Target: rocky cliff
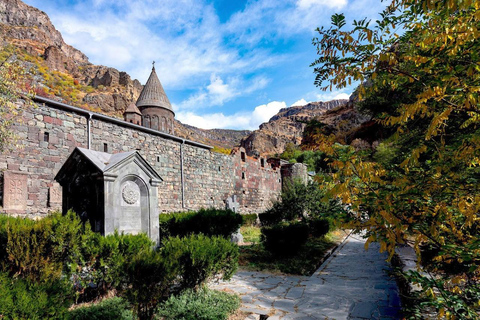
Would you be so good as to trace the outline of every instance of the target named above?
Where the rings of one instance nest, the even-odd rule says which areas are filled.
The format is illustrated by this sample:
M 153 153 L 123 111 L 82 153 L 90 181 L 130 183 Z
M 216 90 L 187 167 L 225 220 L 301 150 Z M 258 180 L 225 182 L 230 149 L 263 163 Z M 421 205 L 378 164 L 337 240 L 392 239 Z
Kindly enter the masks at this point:
M 285 150 L 285 146 L 289 143 L 299 145 L 302 143 L 303 135 L 307 122 L 325 115 L 330 110 L 346 108 L 348 100 L 333 100 L 326 102 L 313 102 L 303 106 L 298 106 L 281 109 L 278 114 L 272 117 L 267 123 L 263 123 L 258 130 L 256 130 L 242 140 L 241 145 L 245 148 L 248 155 L 253 156 L 264 156 L 280 154 Z M 334 122 L 333 118 L 324 117 L 323 121 L 329 121 Z
M 59 31 L 55 29 L 46 13 L 23 3 L 19 0 L 0 0 L 0 38 L 2 49 L 9 45 L 15 48 L 10 54 L 27 62 L 34 77 L 37 94 L 63 99 L 67 103 L 113 115 L 120 116 L 128 104 L 136 100 L 142 88 L 139 80 L 132 80 L 128 74 L 115 69 L 91 64 L 82 52 L 65 43 Z

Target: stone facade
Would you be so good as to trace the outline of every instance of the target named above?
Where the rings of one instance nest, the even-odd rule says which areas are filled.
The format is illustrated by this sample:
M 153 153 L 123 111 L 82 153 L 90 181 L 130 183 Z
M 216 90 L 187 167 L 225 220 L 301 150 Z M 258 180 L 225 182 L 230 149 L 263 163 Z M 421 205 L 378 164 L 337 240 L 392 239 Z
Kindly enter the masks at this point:
M 124 152 L 112 154 L 80 148 L 76 148 L 59 171 L 55 178 L 61 185 L 63 189 L 63 214 L 72 209 L 78 213 L 83 221 L 89 221 L 93 230 L 105 235 L 112 234 L 116 231 L 130 234 L 145 233 L 157 243 L 159 242 L 158 205 L 158 188 L 162 182 L 162 178 L 158 174 L 137 151 Z
M 2 212 L 31 216 L 46 214 L 61 207 L 58 185 L 54 181 L 55 176 L 76 147 L 115 154 L 122 152 L 137 151 L 163 179 L 158 188 L 158 209 L 160 213 L 179 211 L 209 207 L 224 208 L 226 199 L 236 194 L 240 213 L 262 212 L 280 195 L 282 183 L 281 166 L 274 165 L 274 162 L 246 156 L 244 148 L 240 148 L 228 155 L 212 152 L 210 147 L 157 131 L 120 120 L 66 105 L 37 96 L 35 106 L 24 105 L 23 119 L 13 127 L 19 141 L 19 146 L 13 151 L 0 154 L 0 195 L 3 205 Z M 22 206 L 11 207 L 11 196 L 22 197 Z M 18 185 L 22 192 L 20 196 L 13 185 L 10 181 L 20 181 Z

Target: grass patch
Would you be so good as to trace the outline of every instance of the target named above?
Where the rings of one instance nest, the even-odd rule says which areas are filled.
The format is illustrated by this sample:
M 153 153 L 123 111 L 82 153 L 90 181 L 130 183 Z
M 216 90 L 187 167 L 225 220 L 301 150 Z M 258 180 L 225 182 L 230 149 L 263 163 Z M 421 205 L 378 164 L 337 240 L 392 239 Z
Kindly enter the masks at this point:
M 300 248 L 293 256 L 285 257 L 276 256 L 265 250 L 260 242 L 260 229 L 258 228 L 258 242 L 244 240 L 247 242 L 252 242 L 252 244 L 240 247 L 239 265 L 243 269 L 255 271 L 266 271 L 308 276 L 312 275 L 316 271 L 320 265 L 326 252 L 340 242 L 345 234 L 342 230 L 336 230 L 327 234 L 326 236 L 318 238 L 310 238 L 305 245 Z M 254 234 L 257 232 L 249 229 L 250 234 Z M 244 239 L 246 238 L 241 229 Z
M 260 243 L 261 232 L 259 227 L 251 226 L 243 226 L 240 228 L 240 232 L 243 236 L 244 240 L 245 243 L 256 244 Z

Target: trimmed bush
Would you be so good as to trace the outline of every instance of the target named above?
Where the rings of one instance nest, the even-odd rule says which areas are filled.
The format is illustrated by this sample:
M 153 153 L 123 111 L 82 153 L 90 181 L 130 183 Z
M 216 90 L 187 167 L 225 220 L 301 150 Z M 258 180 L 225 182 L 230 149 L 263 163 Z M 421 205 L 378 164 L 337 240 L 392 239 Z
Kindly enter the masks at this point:
M 92 305 L 78 308 L 73 310 L 68 313 L 66 318 L 70 320 L 134 320 L 134 317 L 129 305 L 126 301 L 118 297 L 108 299 L 104 300 L 99 303 Z
M 243 214 L 242 217 L 242 225 L 245 226 L 253 226 L 257 225 L 257 214 Z
M 281 222 L 284 218 L 282 212 L 283 208 L 280 202 L 275 202 L 271 208 L 264 212 L 259 214 L 259 218 L 261 226 L 264 227 L 272 226 L 277 224 Z
M 159 219 L 160 235 L 163 240 L 169 237 L 174 236 L 179 236 L 185 235 L 192 232 L 191 229 L 191 220 L 193 216 L 197 214 L 197 212 L 180 212 L 176 213 L 167 213 L 159 215 Z
M 11 319 L 63 319 L 68 308 L 72 302 L 73 293 L 71 287 L 62 281 L 57 279 L 44 283 L 34 282 L 26 279 L 18 278 L 13 278 L 3 271 L 0 275 L 0 318 Z
M 267 227 L 263 227 L 261 230 L 262 234 L 261 238 L 265 249 L 276 255 L 292 255 L 297 249 L 305 244 L 309 235 L 309 228 L 307 224 L 299 222 L 293 222 L 287 223 L 282 223 Z
M 201 233 L 208 236 L 220 236 L 227 238 L 239 228 L 242 223 L 242 216 L 230 210 L 223 210 L 211 208 L 209 209 L 202 209 L 197 212 L 187 212 L 167 214 L 160 214 L 160 229 L 162 240 L 172 236 L 173 237 L 177 236 L 181 237 L 193 234 L 199 234 Z
M 223 279 L 229 279 L 234 273 L 238 266 L 238 257 L 239 253 L 237 245 L 221 237 L 207 237 L 203 235 L 192 235 L 182 238 L 175 237 L 168 240 L 162 249 L 162 254 L 167 260 L 177 262 L 179 279 L 179 286 L 180 290 L 197 287 L 212 277 L 220 274 L 223 275 Z
M 109 290 L 114 288 L 120 290 L 123 285 L 128 281 L 125 274 L 125 264 L 130 262 L 137 256 L 152 250 L 154 243 L 146 234 L 130 235 L 120 234 L 116 233 L 104 237 L 97 233 L 88 238 L 88 242 L 85 243 L 84 262 L 81 269 L 73 274 L 76 286 L 79 293 L 77 301 L 89 301 L 105 293 Z
M 177 296 L 173 296 L 159 306 L 157 313 L 157 319 L 176 320 L 217 320 L 227 319 L 229 315 L 239 308 L 240 304 L 240 299 L 238 296 L 229 294 L 225 292 L 210 290 L 206 288 L 203 288 L 197 291 L 189 289 Z
M 88 225 L 84 225 L 76 214 L 70 211 L 64 216 L 56 213 L 37 221 L 27 219 L 4 217 L 0 218 L 0 256 L 3 270 L 32 280 L 43 281 L 59 278 L 63 272 L 70 273 L 70 267 L 75 265 L 82 260 L 82 253 L 84 245 L 93 234 Z
M 131 260 L 125 262 L 124 269 L 125 285 L 120 293 L 123 296 L 133 305 L 136 316 L 140 319 L 152 319 L 154 311 L 159 302 L 163 301 L 169 297 L 171 291 L 174 286 L 174 280 L 178 278 L 177 274 L 179 268 L 177 260 L 166 258 L 159 251 L 152 250 L 138 255 Z
M 330 221 L 327 219 L 312 219 L 308 221 L 309 229 L 310 227 L 310 232 L 313 236 L 317 237 L 321 237 L 325 235 L 329 232 L 330 228 Z

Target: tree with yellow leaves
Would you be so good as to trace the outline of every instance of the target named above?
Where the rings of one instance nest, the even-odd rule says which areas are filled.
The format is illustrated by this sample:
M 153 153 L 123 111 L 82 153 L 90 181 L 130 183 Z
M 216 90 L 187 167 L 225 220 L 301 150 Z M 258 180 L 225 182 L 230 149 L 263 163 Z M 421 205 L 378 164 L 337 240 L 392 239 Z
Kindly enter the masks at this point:
M 397 245 L 409 242 L 413 244 L 425 272 L 432 273 L 429 277 L 415 271 L 409 274 L 408 279 L 422 286 L 422 300 L 413 316 L 421 317 L 423 307 L 437 310 L 439 316 L 450 318 L 469 319 L 479 318 L 480 306 L 480 108 L 479 100 L 480 84 L 480 2 L 471 0 L 393 0 L 381 14 L 381 18 L 372 27 L 368 20 L 354 21 L 352 28 L 345 30 L 346 21 L 342 14 L 333 15 L 331 27 L 317 29 L 319 36 L 313 40 L 320 57 L 312 64 L 316 74 L 315 83 L 323 89 L 343 88 L 356 81 L 361 83 L 357 89 L 359 107 L 370 113 L 388 136 L 371 154 L 358 153 L 351 149 L 340 148 L 329 135 L 317 135 L 317 148 L 329 154 L 334 169 L 332 194 L 351 206 L 354 216 L 345 224 L 349 227 L 367 232 L 368 242 L 376 241 L 392 256 Z

